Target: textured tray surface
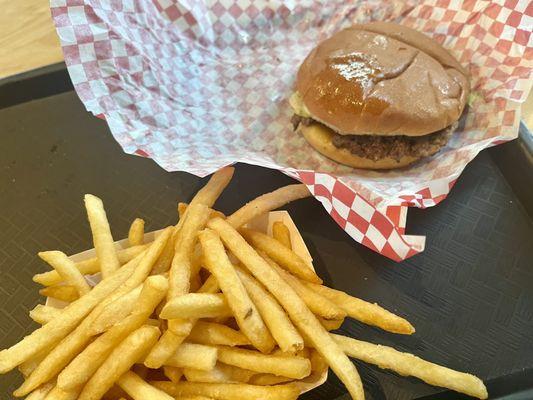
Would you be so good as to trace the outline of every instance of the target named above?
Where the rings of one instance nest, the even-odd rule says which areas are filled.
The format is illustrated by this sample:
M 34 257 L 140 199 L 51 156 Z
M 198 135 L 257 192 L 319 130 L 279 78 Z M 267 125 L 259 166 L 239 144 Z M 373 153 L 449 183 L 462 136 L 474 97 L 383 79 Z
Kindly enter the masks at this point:
M 530 344 L 533 327 L 533 225 L 489 155 L 483 152 L 464 172 L 448 200 L 429 210 L 411 210 L 407 231 L 412 234 L 426 234 L 428 240 L 425 252 L 401 264 L 396 264 L 354 242 L 340 229 L 313 198 L 287 207 L 311 250 L 317 269 L 329 284 L 385 306 L 407 317 L 418 331 L 413 337 L 396 336 L 350 321 L 343 326 L 343 331 L 363 339 L 390 345 L 453 368 L 470 371 L 486 379 L 498 378 L 525 369 L 533 369 L 533 348 Z M 0 168 L 0 349 L 8 346 L 35 327 L 26 314 L 39 301 L 38 288 L 31 280 L 32 275 L 45 269 L 35 254 L 42 249 L 58 249 L 73 254 L 91 247 L 89 230 L 82 201 L 83 193 L 94 193 L 104 199 L 115 238 L 125 237 L 130 221 L 139 216 L 147 221 L 147 231 L 174 223 L 176 200 L 187 201 L 202 185 L 202 180 L 185 173 L 166 173 L 150 160 L 123 154 L 103 122 L 85 112 L 74 93 L 66 93 L 0 110 L 0 147 L 2 151 Z M 230 212 L 254 196 L 292 181 L 280 173 L 239 164 L 234 180 L 217 205 L 223 212 Z M 407 379 L 358 363 L 370 399 L 412 399 L 440 391 L 413 379 Z M 306 399 L 344 399 L 344 388 L 331 373 L 327 384 L 302 397 Z M 0 400 L 11 399 L 11 391 L 21 383 L 17 372 L 0 377 Z

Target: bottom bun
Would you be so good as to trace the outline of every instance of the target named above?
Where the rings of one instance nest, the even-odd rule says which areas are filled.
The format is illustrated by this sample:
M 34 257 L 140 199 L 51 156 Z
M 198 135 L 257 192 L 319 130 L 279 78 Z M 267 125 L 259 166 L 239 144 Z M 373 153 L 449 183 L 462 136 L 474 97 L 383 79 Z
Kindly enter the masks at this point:
M 313 123 L 307 126 L 300 124 L 297 129 L 312 146 L 316 150 L 327 157 L 337 162 L 354 168 L 367 169 L 391 169 L 400 168 L 411 164 L 421 158 L 419 157 L 403 156 L 398 160 L 389 157 L 380 159 L 375 161 L 355 155 L 348 150 L 334 146 L 332 140 L 335 133 L 321 124 Z

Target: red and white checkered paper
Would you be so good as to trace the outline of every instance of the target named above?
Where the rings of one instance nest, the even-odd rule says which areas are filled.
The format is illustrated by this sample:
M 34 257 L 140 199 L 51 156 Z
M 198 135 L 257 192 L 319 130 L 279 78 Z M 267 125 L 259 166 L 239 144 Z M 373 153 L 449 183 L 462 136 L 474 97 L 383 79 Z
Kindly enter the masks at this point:
M 305 183 L 338 224 L 358 242 L 394 260 L 403 260 L 424 250 L 424 237 L 404 235 L 407 206 L 430 207 L 443 200 L 466 165 L 482 149 L 516 138 L 521 106 L 531 88 L 533 5 L 529 0 L 502 0 L 493 2 L 478 0 L 387 1 L 383 0 L 322 1 L 312 0 L 51 0 L 51 8 L 71 78 L 80 97 L 89 111 L 106 119 L 113 135 L 126 152 L 152 158 L 167 171 L 180 170 L 203 176 L 229 164 L 243 162 L 280 170 Z M 356 170 L 339 165 L 325 158 L 311 148 L 302 137 L 291 131 L 289 101 L 298 65 L 319 41 L 352 24 L 373 20 L 396 21 L 424 32 L 446 46 L 471 71 L 473 92 L 468 113 L 448 146 L 434 156 L 401 171 L 379 172 Z

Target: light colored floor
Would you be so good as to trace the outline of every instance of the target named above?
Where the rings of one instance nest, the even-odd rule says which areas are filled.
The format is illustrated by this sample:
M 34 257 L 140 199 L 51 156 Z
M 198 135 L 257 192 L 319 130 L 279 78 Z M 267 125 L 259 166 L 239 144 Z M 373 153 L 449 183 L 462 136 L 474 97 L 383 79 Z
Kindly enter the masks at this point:
M 0 0 L 0 48 L 0 79 L 12 75 L 62 61 L 63 57 L 50 15 L 48 0 Z M 533 128 L 533 91 L 523 106 L 523 118 L 528 126 Z

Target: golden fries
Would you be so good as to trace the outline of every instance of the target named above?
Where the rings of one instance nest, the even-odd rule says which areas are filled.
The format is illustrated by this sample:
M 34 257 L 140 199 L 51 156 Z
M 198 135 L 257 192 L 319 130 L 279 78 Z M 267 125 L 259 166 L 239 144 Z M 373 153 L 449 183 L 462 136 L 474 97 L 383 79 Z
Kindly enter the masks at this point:
M 311 373 L 311 365 L 309 359 L 296 356 L 290 356 L 263 354 L 256 351 L 228 347 L 222 346 L 218 346 L 218 360 L 223 363 L 254 371 L 260 373 L 269 373 L 280 376 L 283 376 L 295 379 L 303 379 Z
M 339 335 L 332 335 L 334 339 L 349 356 L 378 366 L 383 369 L 390 369 L 403 376 L 414 376 L 432 385 L 448 388 L 458 392 L 482 399 L 486 399 L 488 396 L 486 388 L 482 381 L 473 375 L 452 370 L 448 368 L 428 362 L 408 353 L 403 353 L 387 346 L 377 345 L 365 342 Z
M 90 330 L 90 334 L 95 335 L 105 331 L 112 326 L 118 323 L 131 313 L 142 290 L 142 285 L 139 286 L 121 296 L 115 300 L 108 303 L 94 320 L 91 325 Z
M 29 314 L 31 319 L 40 324 L 43 325 L 47 323 L 56 317 L 61 313 L 61 310 L 53 307 L 44 305 L 38 304 L 31 310 Z
M 76 267 L 75 263 L 68 258 L 65 254 L 59 251 L 47 251 L 38 253 L 39 257 L 52 266 L 58 273 L 67 285 L 72 285 L 77 291 L 79 296 L 82 296 L 90 291 L 90 287 L 84 277 Z
M 141 358 L 156 342 L 160 334 L 159 329 L 152 326 L 144 326 L 134 331 L 115 348 L 104 362 L 98 369 L 83 388 L 78 398 L 80 400 L 87 400 L 98 399 L 102 397 L 124 373 L 128 371 L 133 364 Z
M 319 294 L 328 299 L 336 304 L 346 312 L 348 316 L 364 323 L 378 327 L 389 332 L 401 334 L 411 334 L 415 332 L 414 327 L 406 320 L 384 309 L 377 304 L 373 304 L 349 295 L 343 292 L 320 285 L 312 284 L 306 282 L 305 284 L 314 292 Z
M 322 280 L 318 277 L 314 271 L 304 260 L 291 250 L 275 239 L 263 233 L 247 229 L 241 229 L 240 231 L 246 240 L 255 248 L 263 252 L 281 266 L 292 273 L 295 276 L 307 281 L 318 283 L 322 283 Z
M 43 288 L 39 290 L 39 294 L 43 296 L 57 299 L 64 302 L 71 303 L 78 299 L 79 299 L 79 293 L 75 286 L 69 285 L 58 285 L 56 286 L 51 286 Z
M 218 351 L 216 347 L 190 343 L 183 343 L 169 359 L 164 364 L 174 367 L 185 368 L 192 368 L 205 371 L 212 370 L 216 364 Z
M 293 381 L 293 379 L 287 377 L 270 374 L 257 374 L 252 377 L 248 383 L 254 385 L 267 386 L 276 385 Z
M 55 382 L 51 381 L 51 382 L 46 383 L 41 386 L 33 391 L 31 394 L 26 397 L 26 400 L 45 400 L 50 391 L 55 388 Z
M 135 400 L 173 400 L 175 399 L 162 391 L 152 386 L 146 382 L 134 372 L 128 371 L 121 376 L 117 382 L 120 387 L 125 391 Z
M 212 220 L 207 224 L 210 228 L 218 232 L 224 243 L 232 252 L 247 268 L 274 296 L 285 309 L 299 330 L 312 339 L 315 346 L 347 388 L 350 393 L 355 400 L 364 399 L 364 392 L 360 378 L 355 367 L 340 348 L 331 338 L 327 332 L 290 285 L 286 283 L 276 271 L 262 258 L 257 253 L 228 222 L 218 218 Z
M 159 317 L 165 319 L 182 318 L 214 318 L 218 317 L 233 316 L 224 294 L 194 293 L 189 294 L 177 297 L 169 301 L 162 310 Z
M 186 338 L 186 335 L 177 335 L 170 330 L 166 330 L 160 338 L 158 342 L 152 347 L 144 361 L 144 365 L 151 369 L 155 369 L 160 368 L 179 347 L 183 342 Z
M 107 280 L 101 282 L 97 285 L 85 296 L 81 299 L 71 304 L 62 311 L 61 318 L 56 318 L 34 332 L 10 348 L 0 351 L 0 373 L 4 373 L 9 371 L 46 348 L 56 344 L 70 332 L 74 329 L 79 322 L 99 303 L 124 283 L 135 269 L 138 261 L 134 259 L 127 265 L 122 268 L 114 274 Z
M 290 232 L 286 225 L 281 221 L 277 221 L 273 223 L 272 230 L 272 234 L 273 238 L 282 244 L 289 249 L 292 249 L 292 245 L 291 241 Z
M 285 282 L 291 286 L 293 290 L 297 293 L 307 306 L 314 314 L 328 320 L 336 320 L 343 319 L 347 316 L 344 310 L 331 301 L 310 289 L 301 282 L 294 276 L 283 269 L 266 255 L 260 251 L 259 253 L 268 264 L 282 277 Z
M 45 398 L 45 400 L 74 400 L 78 399 L 79 392 L 75 391 L 72 391 L 68 392 L 63 390 L 56 386 L 49 392 Z
M 185 368 L 183 371 L 185 378 L 190 382 L 219 383 L 247 383 L 255 373 L 254 371 L 246 370 L 233 366 L 220 363 L 217 363 L 214 368 L 208 371 L 204 371 L 190 368 Z
M 104 280 L 120 267 L 120 265 L 109 225 L 102 200 L 93 195 L 85 194 L 85 204 L 93 238 L 94 245 L 100 265 L 100 269 L 102 273 L 102 277 Z
M 250 345 L 250 340 L 242 333 L 227 326 L 215 323 L 203 321 L 198 321 L 193 328 L 186 339 L 194 343 L 209 345 L 243 346 Z
M 362 384 L 350 357 L 405 375 L 417 377 L 428 383 L 484 399 L 488 395 L 482 381 L 472 375 L 455 371 L 394 349 L 328 333 L 340 327 L 347 316 L 394 333 L 411 334 L 415 331 L 408 321 L 378 306 L 325 286 L 313 270 L 309 256 L 291 220 L 279 213 L 270 214 L 268 219 L 284 219 L 271 225 L 273 238 L 264 234 L 266 218 L 252 219 L 291 201 L 310 195 L 305 185 L 291 185 L 256 198 L 227 218 L 211 207 L 234 174 L 230 166 L 216 173 L 188 204 L 178 203 L 179 222 L 157 233 L 153 243 L 144 245 L 144 220 L 135 219 L 127 235 L 130 248 L 117 251 L 101 199 L 86 194 L 85 201 L 97 257 L 77 262 L 57 250 L 38 254 L 55 269 L 33 277 L 46 287 L 40 290 L 44 295 L 72 302 L 63 309 L 38 304 L 29 315 L 42 326 L 17 344 L 0 352 L 0 374 L 17 367 L 26 379 L 13 395 L 33 400 L 125 400 L 172 400 L 295 400 L 299 394 L 323 382 L 329 366 L 345 384 L 354 400 L 364 399 Z M 102 280 L 92 289 L 86 282 L 85 275 L 102 272 Z M 261 231 L 244 228 L 247 222 Z
M 130 246 L 142 245 L 144 241 L 144 229 L 145 221 L 140 218 L 136 218 L 132 223 L 129 230 L 128 235 L 128 241 Z
M 152 382 L 152 385 L 179 399 L 183 399 L 187 396 L 203 396 L 220 400 L 263 400 L 267 399 L 284 400 L 295 400 L 299 394 L 299 390 L 294 386 L 289 385 L 269 386 L 257 386 L 246 384 L 208 383 L 182 382 L 175 384 L 171 382 Z
M 209 211 L 207 206 L 200 203 L 188 207 L 186 216 L 175 245 L 175 254 L 171 265 L 169 277 L 170 284 L 170 288 L 168 296 L 169 299 L 188 293 L 189 289 L 191 273 L 191 259 L 198 232 L 205 227 L 209 216 Z
M 286 186 L 269 193 L 260 196 L 245 205 L 227 218 L 227 222 L 234 228 L 239 228 L 244 225 L 249 221 L 258 216 L 280 207 L 292 201 L 308 197 L 312 195 L 304 184 L 295 184 Z
M 290 352 L 294 352 L 303 349 L 304 345 L 303 339 L 283 309 L 271 294 L 256 280 L 242 269 L 237 267 L 239 277 L 259 311 L 275 340 L 283 351 Z
M 164 374 L 171 382 L 175 383 L 179 382 L 181 378 L 183 375 L 183 371 L 181 368 L 168 366 L 163 366 L 163 370 Z
M 167 293 L 168 287 L 168 281 L 160 275 L 147 278 L 131 315 L 99 337 L 86 347 L 59 375 L 57 379 L 57 385 L 64 390 L 71 390 L 80 387 L 85 384 L 118 344 L 129 334 L 142 326 L 152 313 L 155 308 Z
M 34 275 L 33 281 L 44 286 L 53 286 L 63 282 L 62 277 L 54 270 Z M 82 275 L 91 275 L 100 272 L 100 265 L 96 256 L 82 261 L 76 262 L 76 267 Z M 116 251 L 118 258 L 121 265 L 130 261 L 146 249 L 149 245 L 144 245 L 140 246 L 136 246 Z
M 45 350 L 31 358 L 20 364 L 18 367 L 19 370 L 26 379 L 38 366 L 44 359 L 47 355 L 47 353 L 46 348 Z
M 340 328 L 344 321 L 344 319 L 334 320 L 327 320 L 322 318 L 318 318 L 319 321 L 324 328 L 329 331 L 336 330 Z
M 274 348 L 275 344 L 273 339 L 262 319 L 256 307 L 249 297 L 245 289 L 227 255 L 218 235 L 209 230 L 205 230 L 198 235 L 203 249 L 205 262 L 208 269 L 215 277 L 240 328 L 249 339 L 254 346 L 264 353 L 268 353 Z
M 204 204 L 211 208 L 222 192 L 230 182 L 234 173 L 234 168 L 229 166 L 219 170 L 213 174 L 206 185 L 198 191 L 190 203 L 189 206 L 196 204 Z

